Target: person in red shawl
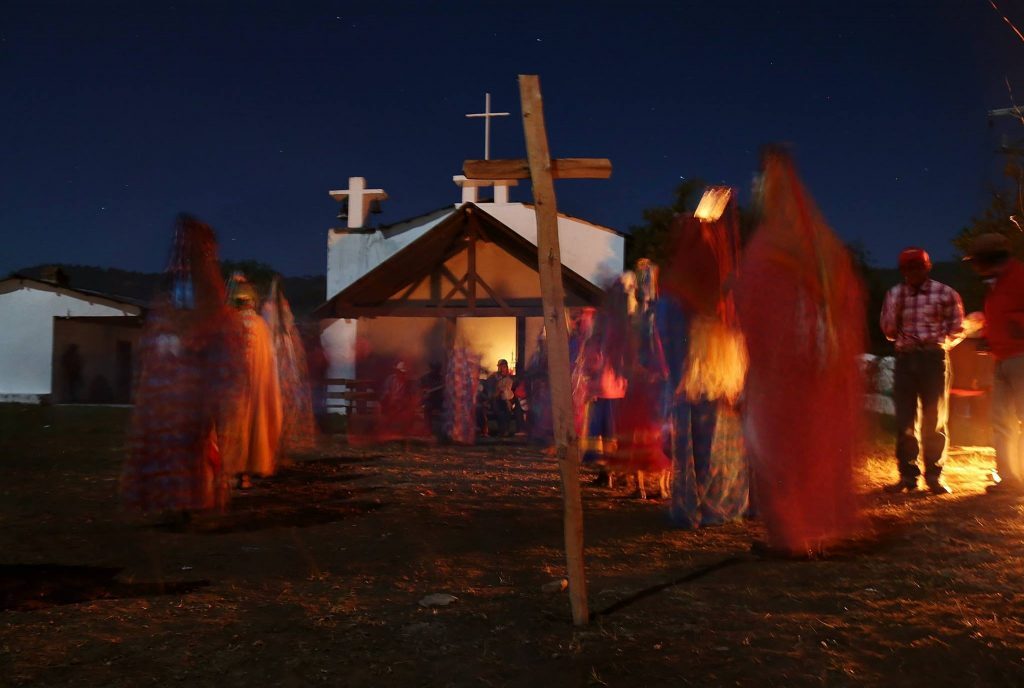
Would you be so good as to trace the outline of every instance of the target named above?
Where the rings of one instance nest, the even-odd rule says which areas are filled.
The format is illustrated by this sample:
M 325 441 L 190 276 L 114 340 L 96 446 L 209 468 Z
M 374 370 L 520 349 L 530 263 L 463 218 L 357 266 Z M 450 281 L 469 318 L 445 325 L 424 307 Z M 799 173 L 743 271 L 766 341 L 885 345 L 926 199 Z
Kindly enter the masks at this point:
M 407 364 L 403 360 L 398 360 L 382 385 L 379 402 L 379 414 L 377 436 L 377 441 L 403 441 L 412 439 L 429 440 L 431 435 L 427 425 L 422 402 L 422 395 L 418 380 L 410 377 Z
M 476 417 L 476 403 L 479 385 L 480 356 L 471 351 L 464 343 L 457 342 L 450 352 L 445 374 L 443 409 L 444 413 L 444 436 L 453 443 L 470 445 L 475 443 L 477 430 Z
M 212 228 L 194 218 L 182 215 L 178 220 L 165 285 L 149 311 L 139 345 L 139 371 L 128 443 L 128 452 L 121 479 L 121 494 L 127 509 L 148 513 L 159 513 L 175 518 L 186 518 L 189 513 L 222 508 L 226 502 L 228 486 L 217 443 L 225 408 L 237 395 L 244 373 L 239 359 L 245 346 L 238 314 L 227 305 L 217 257 L 217 245 Z
M 275 276 L 272 282 L 270 292 L 261 309 L 261 315 L 267 324 L 272 336 L 283 414 L 283 422 L 281 432 L 281 454 L 286 457 L 313 450 L 317 441 L 312 401 L 310 379 L 305 348 L 288 301 L 283 292 L 280 276 Z
M 615 427 L 616 444 L 605 456 L 610 474 L 615 472 L 635 474 L 637 483 L 636 496 L 646 500 L 645 472 L 657 475 L 661 498 L 668 498 L 668 469 L 672 463 L 664 451 L 663 442 L 664 413 L 661 395 L 668 373 L 661 342 L 654 320 L 654 304 L 658 296 L 658 267 L 648 259 L 640 258 L 635 267 L 635 309 L 624 320 L 612 317 L 606 320 L 606 327 L 612 328 L 610 341 L 619 343 L 617 355 L 609 356 L 609 364 L 615 363 L 627 381 L 624 397 L 619 409 Z
M 579 355 L 583 358 L 583 377 L 588 383 L 588 396 L 584 424 L 586 432 L 581 438 L 582 465 L 598 467 L 599 473 L 593 484 L 612 487 L 615 479 L 607 469 L 608 457 L 617 452 L 619 435 L 617 423 L 628 384 L 627 376 L 633 363 L 632 346 L 632 318 L 635 311 L 635 274 L 628 270 L 608 288 L 601 308 L 596 314 L 591 335 L 587 338 Z
M 761 223 L 746 249 L 735 286 L 735 303 L 750 355 L 745 394 L 745 430 L 753 471 L 755 504 L 767 530 L 767 541 L 754 546 L 765 553 L 802 557 L 819 553 L 830 543 L 852 534 L 858 520 L 852 478 L 861 430 L 862 385 L 856 358 L 864 349 L 864 295 L 848 251 L 830 230 L 798 177 L 788 153 L 773 148 L 764 155 Z

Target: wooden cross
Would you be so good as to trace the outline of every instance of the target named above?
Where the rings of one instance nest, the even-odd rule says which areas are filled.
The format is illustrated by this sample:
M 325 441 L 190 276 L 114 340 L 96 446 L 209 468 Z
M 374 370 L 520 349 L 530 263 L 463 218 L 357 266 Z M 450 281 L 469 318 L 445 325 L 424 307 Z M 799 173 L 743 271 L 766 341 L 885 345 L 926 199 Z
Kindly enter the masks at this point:
M 367 189 L 365 177 L 349 177 L 349 188 L 344 190 L 329 190 L 329 195 L 338 202 L 342 202 L 347 198 L 348 202 L 347 213 L 347 228 L 352 229 L 362 228 L 368 211 L 372 202 L 376 200 L 385 200 L 389 197 L 383 189 Z
M 485 93 L 485 108 L 483 113 L 477 113 L 464 115 L 468 118 L 484 118 L 485 124 L 485 160 L 489 160 L 490 128 L 490 120 L 494 117 L 507 116 L 511 113 L 505 112 L 491 112 L 490 108 L 491 102 L 491 97 L 490 93 Z
M 519 75 L 523 122 L 527 151 L 527 160 L 466 161 L 463 170 L 466 177 L 472 179 L 531 179 L 537 223 L 538 267 L 545 318 L 549 381 L 555 436 L 564 500 L 563 524 L 570 598 L 574 624 L 583 626 L 589 620 L 583 553 L 583 530 L 579 467 L 580 456 L 579 439 L 576 435 L 571 390 L 569 353 L 558 229 L 558 217 L 553 180 L 572 178 L 609 178 L 612 164 L 606 159 L 551 159 L 544 120 L 539 78 L 535 75 Z

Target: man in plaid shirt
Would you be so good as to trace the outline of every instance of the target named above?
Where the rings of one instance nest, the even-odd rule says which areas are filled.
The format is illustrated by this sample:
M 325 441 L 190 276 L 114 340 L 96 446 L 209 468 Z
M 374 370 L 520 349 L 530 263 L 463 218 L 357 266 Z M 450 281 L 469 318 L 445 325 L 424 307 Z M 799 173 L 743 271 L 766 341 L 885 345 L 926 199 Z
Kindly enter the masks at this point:
M 927 252 L 919 248 L 907 248 L 899 256 L 899 269 L 905 281 L 887 292 L 880 319 L 883 332 L 895 345 L 894 397 L 897 427 L 896 455 L 900 477 L 898 482 L 886 488 L 890 492 L 917 490 L 920 470 L 917 464 L 919 446 L 915 430 L 919 404 L 921 411 L 921 440 L 927 486 L 933 494 L 949 494 L 951 489 L 941 480 L 942 462 L 946 447 L 946 429 L 949 382 L 948 351 L 963 339 L 963 308 L 960 296 L 953 288 L 930 279 L 931 262 Z

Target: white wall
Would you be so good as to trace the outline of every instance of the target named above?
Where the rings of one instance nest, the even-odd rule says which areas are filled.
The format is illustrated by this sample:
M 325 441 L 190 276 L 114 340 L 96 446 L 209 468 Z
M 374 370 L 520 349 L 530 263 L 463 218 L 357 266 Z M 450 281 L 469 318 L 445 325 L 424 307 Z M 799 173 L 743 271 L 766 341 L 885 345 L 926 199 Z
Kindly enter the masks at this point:
M 625 237 L 600 226 L 581 220 L 559 215 L 558 222 L 560 251 L 563 264 L 598 286 L 605 287 L 617 278 L 623 270 L 625 251 Z M 512 229 L 535 245 L 537 241 L 536 217 L 534 208 L 521 203 L 503 204 L 480 204 L 482 210 Z
M 25 285 L 18 289 L 0 294 L 0 395 L 42 395 L 51 393 L 51 369 L 53 354 L 53 316 L 118 316 L 139 314 L 139 308 L 128 306 L 117 308 L 87 301 L 80 297 Z
M 453 209 L 446 209 L 409 222 L 395 225 L 383 231 L 377 230 L 365 233 L 328 231 L 327 281 L 326 299 L 329 299 L 434 227 L 453 213 Z M 355 363 L 356 321 L 339 319 L 321 322 L 321 344 L 329 364 L 328 377 L 354 379 L 356 375 Z
M 355 352 L 357 329 L 357 324 L 356 320 L 334 319 L 326 319 L 320 321 L 321 333 L 321 345 L 328 362 L 328 371 L 327 376 L 331 378 L 356 379 Z
M 328 238 L 327 286 L 326 296 L 328 300 L 381 263 L 424 234 L 452 214 L 454 210 L 446 209 L 411 221 L 390 227 L 384 231 L 377 230 L 365 233 L 329 231 Z

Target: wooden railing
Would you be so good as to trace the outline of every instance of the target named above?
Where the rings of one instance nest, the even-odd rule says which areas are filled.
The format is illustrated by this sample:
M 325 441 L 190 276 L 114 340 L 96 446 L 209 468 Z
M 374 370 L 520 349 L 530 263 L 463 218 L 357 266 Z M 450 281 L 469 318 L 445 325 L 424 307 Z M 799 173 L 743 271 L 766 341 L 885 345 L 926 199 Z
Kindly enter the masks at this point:
M 347 416 L 369 414 L 376 405 L 376 394 L 372 382 L 365 380 L 361 380 L 342 378 L 327 378 L 325 382 L 327 389 L 325 397 L 328 412 L 334 412 L 341 408 Z

